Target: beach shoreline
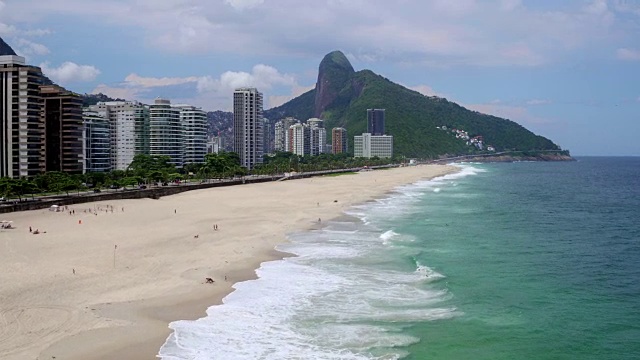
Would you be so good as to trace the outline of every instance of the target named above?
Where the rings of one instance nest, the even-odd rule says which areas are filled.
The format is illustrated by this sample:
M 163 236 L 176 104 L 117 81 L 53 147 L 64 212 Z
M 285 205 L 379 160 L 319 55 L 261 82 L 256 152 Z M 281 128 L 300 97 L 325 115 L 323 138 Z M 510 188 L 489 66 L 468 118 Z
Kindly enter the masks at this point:
M 205 316 L 207 307 L 222 303 L 222 299 L 233 291 L 232 284 L 257 278 L 255 271 L 262 263 L 290 256 L 274 249 L 293 231 L 317 228 L 322 222 L 342 215 L 346 208 L 380 197 L 399 186 L 457 171 L 455 166 L 425 165 L 331 177 L 313 178 L 192 191 L 160 199 L 123 200 L 85 204 L 69 207 L 70 214 L 40 210 L 9 214 L 18 228 L 0 233 L 0 245 L 7 249 L 0 257 L 7 271 L 0 275 L 0 318 L 7 326 L 0 333 L 0 358 L 9 359 L 153 359 L 171 331 L 167 324 L 177 320 L 193 320 Z M 27 231 L 29 225 L 43 233 L 35 235 Z M 204 281 L 209 277 L 215 281 L 212 285 Z

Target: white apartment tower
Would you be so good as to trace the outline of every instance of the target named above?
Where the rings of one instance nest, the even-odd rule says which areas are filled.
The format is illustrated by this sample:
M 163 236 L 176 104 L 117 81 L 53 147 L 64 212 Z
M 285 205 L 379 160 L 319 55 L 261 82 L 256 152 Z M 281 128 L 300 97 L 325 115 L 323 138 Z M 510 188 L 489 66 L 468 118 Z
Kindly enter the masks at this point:
M 282 151 L 280 152 L 291 151 L 288 147 L 288 132 L 290 127 L 299 121 L 292 117 L 287 117 L 282 119 L 275 124 L 274 139 L 274 143 L 275 151 Z
M 111 124 L 108 118 L 100 116 L 97 112 L 87 110 L 83 113 L 84 131 L 84 168 L 86 173 L 97 172 L 106 172 L 111 171 L 112 167 L 111 144 Z
M 139 102 L 131 101 L 114 101 L 112 102 L 100 102 L 96 105 L 90 106 L 88 110 L 95 113 L 99 116 L 109 119 L 111 127 L 111 168 L 115 170 L 126 170 L 136 154 L 149 154 L 149 111 L 147 107 Z
M 291 126 L 288 132 L 289 136 L 287 137 L 289 143 L 288 147 L 290 152 L 300 156 L 306 156 L 310 155 L 310 127 L 305 124 L 298 123 Z
M 320 119 L 316 118 L 312 118 L 307 120 L 307 124 L 310 128 L 310 156 L 316 156 L 326 152 L 326 130 L 324 127 L 324 121 Z
M 168 156 L 171 164 L 177 167 L 182 167 L 184 163 L 184 145 L 183 147 L 184 137 L 183 128 L 181 122 L 181 109 L 172 107 L 169 100 L 165 99 L 157 98 L 152 105 L 149 106 L 149 145 L 150 149 L 149 154 L 153 156 Z
M 239 88 L 234 91 L 234 126 L 233 130 L 234 136 L 234 150 L 239 156 L 242 166 L 248 169 L 252 169 L 258 164 L 262 164 L 263 148 L 262 144 L 263 138 L 262 129 L 263 95 L 255 88 Z
M 172 107 L 180 110 L 180 120 L 182 125 L 184 141 L 183 142 L 183 160 L 184 164 L 197 163 L 203 163 L 207 152 L 207 113 L 200 108 L 188 105 L 173 105 Z
M 0 177 L 9 177 L 14 178 L 37 175 L 40 171 L 41 151 L 43 145 L 44 127 L 41 121 L 41 99 L 39 87 L 43 81 L 41 70 L 37 67 L 25 65 L 25 58 L 18 55 L 0 38 Z

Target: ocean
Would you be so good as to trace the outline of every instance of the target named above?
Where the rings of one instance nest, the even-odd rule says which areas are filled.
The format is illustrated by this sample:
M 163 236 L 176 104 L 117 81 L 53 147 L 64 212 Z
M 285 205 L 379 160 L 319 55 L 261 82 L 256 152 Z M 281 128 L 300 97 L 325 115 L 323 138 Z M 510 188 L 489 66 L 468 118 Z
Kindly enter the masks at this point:
M 194 321 L 177 321 L 169 325 L 174 331 L 160 351 L 161 359 L 336 359 L 640 359 L 640 158 L 583 157 L 576 162 L 532 162 L 462 165 L 459 173 L 400 187 L 386 197 L 352 208 L 320 230 L 295 233 L 278 249 L 298 256 L 262 264 L 258 279 L 235 284 L 235 291 L 224 299 L 224 304 L 208 308 L 207 317 Z

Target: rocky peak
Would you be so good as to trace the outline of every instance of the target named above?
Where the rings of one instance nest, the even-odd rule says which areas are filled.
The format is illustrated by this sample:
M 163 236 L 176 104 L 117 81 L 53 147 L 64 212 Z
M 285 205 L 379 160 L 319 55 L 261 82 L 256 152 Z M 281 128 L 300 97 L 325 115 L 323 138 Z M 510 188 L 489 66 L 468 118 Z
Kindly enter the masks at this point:
M 339 93 L 352 78 L 355 73 L 355 71 L 346 56 L 340 51 L 333 51 L 325 56 L 321 62 L 319 68 L 318 78 L 316 86 L 314 117 L 321 117 L 322 113 L 337 97 Z

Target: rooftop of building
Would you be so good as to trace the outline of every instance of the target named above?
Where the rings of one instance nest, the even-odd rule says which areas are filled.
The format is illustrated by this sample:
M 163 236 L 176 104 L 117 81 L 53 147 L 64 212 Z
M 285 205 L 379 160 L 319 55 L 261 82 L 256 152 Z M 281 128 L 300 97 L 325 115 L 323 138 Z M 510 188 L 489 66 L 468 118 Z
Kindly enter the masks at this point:
M 16 52 L 0 37 L 0 56 L 17 56 Z

